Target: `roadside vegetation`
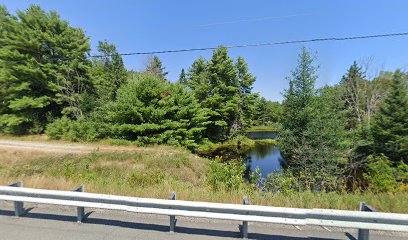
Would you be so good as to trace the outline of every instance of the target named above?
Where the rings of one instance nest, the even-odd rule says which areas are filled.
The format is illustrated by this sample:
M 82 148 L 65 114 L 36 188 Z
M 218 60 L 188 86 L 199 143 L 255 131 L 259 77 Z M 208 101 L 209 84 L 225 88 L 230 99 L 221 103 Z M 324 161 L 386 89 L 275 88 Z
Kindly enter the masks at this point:
M 365 201 L 381 211 L 407 213 L 408 192 L 386 193 L 377 193 L 370 191 L 358 191 L 351 193 L 346 191 L 334 192 L 323 192 L 307 190 L 298 191 L 291 187 L 288 179 L 275 179 L 268 184 L 275 186 L 274 191 L 263 191 L 253 184 L 249 184 L 243 180 L 242 176 L 245 166 L 238 161 L 234 162 L 222 163 L 218 160 L 212 161 L 199 157 L 185 150 L 162 146 L 143 147 L 139 150 L 111 152 L 97 152 L 82 154 L 72 154 L 12 151 L 0 150 L 0 186 L 18 180 L 23 181 L 24 186 L 37 188 L 69 190 L 79 185 L 84 185 L 87 192 L 115 194 L 140 197 L 167 198 L 173 191 L 177 192 L 177 198 L 184 200 L 232 203 L 241 204 L 243 196 L 249 196 L 250 204 L 291 207 L 347 209 L 354 210 L 358 209 L 359 201 Z
M 282 103 L 270 101 L 253 92 L 253 85 L 256 80 L 243 57 L 231 58 L 226 47 L 219 46 L 209 59 L 198 57 L 187 70 L 182 70 L 178 81 L 167 80 L 165 68 L 157 55 L 148 57 L 145 69 L 139 72 L 126 69 L 115 45 L 106 41 L 100 41 L 97 48 L 99 56 L 89 57 L 91 50 L 89 38 L 82 29 L 73 27 L 55 12 L 46 12 L 35 5 L 13 15 L 4 7 L 0 7 L 0 134 L 30 140 L 45 135 L 53 141 L 81 142 L 88 143 L 92 142 L 133 147 L 132 151 L 110 153 L 97 151 L 91 154 L 68 155 L 60 154 L 38 154 L 9 157 L 3 151 L 0 163 L 1 183 L 22 179 L 27 186 L 64 189 L 84 183 L 89 191 L 147 197 L 165 198 L 171 191 L 176 191 L 181 199 L 202 201 L 241 202 L 242 195 L 250 195 L 252 203 L 280 206 L 356 209 L 359 201 L 364 201 L 383 211 L 408 212 L 408 73 L 400 70 L 379 72 L 378 76 L 369 78 L 364 64 L 353 62 L 338 84 L 318 88 L 314 85 L 319 77 L 316 56 L 304 47 L 298 57 L 298 64 L 288 76 L 289 87 L 283 93 L 284 99 Z M 243 177 L 246 168 L 241 159 L 242 153 L 257 144 L 277 144 L 288 166 L 281 174 L 271 174 L 262 180 L 255 170 L 247 182 Z M 245 137 L 246 131 L 262 131 L 267 130 L 279 131 L 279 139 L 255 141 Z

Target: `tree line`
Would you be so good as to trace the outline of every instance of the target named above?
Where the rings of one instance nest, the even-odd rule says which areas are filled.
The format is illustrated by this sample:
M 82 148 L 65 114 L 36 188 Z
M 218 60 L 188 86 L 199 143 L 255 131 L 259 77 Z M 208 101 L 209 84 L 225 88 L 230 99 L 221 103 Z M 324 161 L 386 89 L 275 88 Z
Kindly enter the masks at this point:
M 194 62 L 187 72 L 183 70 L 179 80 L 175 84 L 166 79 L 165 68 L 157 56 L 148 57 L 144 71 L 138 72 L 126 69 L 121 56 L 114 45 L 106 41 L 100 41 L 97 48 L 99 55 L 91 57 L 89 38 L 82 29 L 72 27 L 55 12 L 46 12 L 34 5 L 23 11 L 17 11 L 15 15 L 10 14 L 5 7 L 1 7 L 0 26 L 0 83 L 1 87 L 0 118 L 0 131 L 9 134 L 32 134 L 45 133 L 52 137 L 73 140 L 95 140 L 109 137 L 136 141 L 141 144 L 152 143 L 161 143 L 193 147 L 205 140 L 216 142 L 228 140 L 241 133 L 251 125 L 255 101 L 260 97 L 251 91 L 255 78 L 249 71 L 248 65 L 242 57 L 235 60 L 229 56 L 226 48 L 221 47 L 214 51 L 210 60 L 200 58 Z
M 315 63 L 315 56 L 304 47 L 298 57 L 298 64 L 289 77 L 289 88 L 284 92 L 281 149 L 289 164 L 290 170 L 301 176 L 302 187 L 306 189 L 337 190 L 343 187 L 348 189 L 365 188 L 371 188 L 377 191 L 396 191 L 407 186 L 408 178 L 408 74 L 398 70 L 394 72 L 382 72 L 376 77 L 370 80 L 366 76 L 366 72 L 361 65 L 354 62 L 337 85 L 316 88 L 315 83 L 318 78 L 318 67 Z

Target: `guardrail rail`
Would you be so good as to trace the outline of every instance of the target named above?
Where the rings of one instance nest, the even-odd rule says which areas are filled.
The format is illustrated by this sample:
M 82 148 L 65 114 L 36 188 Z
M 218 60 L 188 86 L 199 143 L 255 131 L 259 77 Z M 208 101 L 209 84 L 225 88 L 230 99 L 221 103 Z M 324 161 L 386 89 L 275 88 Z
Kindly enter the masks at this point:
M 249 205 L 248 198 L 244 198 L 243 205 L 175 200 L 177 195 L 173 192 L 169 199 L 160 199 L 129 197 L 103 194 L 89 193 L 84 192 L 83 186 L 76 188 L 72 191 L 64 191 L 24 188 L 20 181 L 6 186 L 0 186 L 0 200 L 10 201 L 14 202 L 16 216 L 20 216 L 24 213 L 23 202 L 77 207 L 77 222 L 83 222 L 85 215 L 85 208 L 90 208 L 114 210 L 170 216 L 170 232 L 176 231 L 176 216 L 231 220 L 241 221 L 243 223 L 239 227 L 243 238 L 248 238 L 248 222 L 260 222 L 301 226 L 306 225 L 313 225 L 327 227 L 353 228 L 359 229 L 358 240 L 369 240 L 369 230 L 408 232 L 408 214 L 386 213 L 377 211 L 364 203 L 360 203 L 360 211 L 337 210 L 327 209 L 313 209 L 291 208 Z

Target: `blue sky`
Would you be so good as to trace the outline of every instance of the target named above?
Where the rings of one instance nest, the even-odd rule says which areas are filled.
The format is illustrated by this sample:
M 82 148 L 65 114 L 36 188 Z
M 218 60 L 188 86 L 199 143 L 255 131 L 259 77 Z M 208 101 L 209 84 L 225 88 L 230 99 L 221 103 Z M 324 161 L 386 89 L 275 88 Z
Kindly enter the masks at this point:
M 355 36 L 399 32 L 408 32 L 408 1 L 404 0 L 329 0 L 322 0 L 228 1 L 180 1 L 176 0 L 170 1 L 92 0 L 2 0 L 0 4 L 5 5 L 12 13 L 17 9 L 25 9 L 31 4 L 39 4 L 44 10 L 55 10 L 73 26 L 83 28 L 90 37 L 94 52 L 98 41 L 105 39 L 115 44 L 120 52 L 135 52 L 230 45 L 329 37 Z M 230 49 L 230 55 L 234 57 L 243 56 L 248 63 L 251 71 L 257 78 L 253 90 L 271 100 L 282 100 L 281 92 L 289 85 L 285 79 L 296 65 L 297 55 L 301 47 L 305 46 L 316 52 L 320 66 L 318 86 L 337 83 L 352 62 L 372 58 L 372 74 L 379 70 L 393 70 L 397 68 L 408 69 L 408 37 L 361 40 L 342 42 L 327 42 L 273 46 L 254 48 Z M 169 73 L 168 78 L 173 81 L 177 79 L 182 68 L 187 68 L 201 55 L 209 59 L 211 51 L 159 55 Z M 128 69 L 142 70 L 145 56 L 128 56 L 123 58 Z

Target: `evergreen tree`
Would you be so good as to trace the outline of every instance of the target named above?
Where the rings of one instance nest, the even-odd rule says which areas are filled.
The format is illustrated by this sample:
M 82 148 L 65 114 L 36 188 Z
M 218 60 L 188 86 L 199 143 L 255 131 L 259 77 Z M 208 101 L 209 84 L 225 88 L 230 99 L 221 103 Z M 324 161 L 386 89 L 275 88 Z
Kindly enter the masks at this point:
M 17 11 L 16 17 L 11 15 L 1 7 L 0 28 L 1 33 L 0 40 L 0 100 L 0 131 L 10 133 L 38 133 L 42 132 L 46 123 L 52 119 L 63 114 L 79 118 L 82 114 L 81 106 L 83 95 L 91 86 L 88 75 L 90 63 L 85 56 L 90 50 L 89 40 L 81 29 L 71 27 L 67 21 L 62 20 L 56 12 L 45 13 L 39 6 L 30 6 L 26 11 Z
M 184 69 L 184 67 L 181 71 L 179 78 L 179 80 L 178 80 L 180 84 L 182 84 L 184 86 L 188 85 L 187 84 L 187 77 Z
M 218 141 L 219 140 L 225 140 L 235 135 L 240 128 L 240 119 L 239 104 L 240 100 L 239 95 L 239 83 L 237 75 L 238 71 L 234 65 L 233 61 L 228 55 L 227 48 L 221 47 L 216 50 L 214 50 L 213 55 L 207 66 L 207 72 L 208 82 L 207 91 L 208 95 L 203 101 L 203 106 L 211 110 L 209 121 L 211 122 L 208 126 L 207 131 L 207 135 L 210 139 Z
M 299 53 L 298 65 L 291 73 L 291 77 L 288 78 L 289 82 L 289 89 L 284 91 L 284 119 L 287 119 L 283 123 L 283 128 L 292 131 L 296 136 L 301 136 L 304 130 L 304 128 L 308 123 L 312 116 L 306 107 L 309 106 L 316 92 L 314 86 L 317 79 L 317 68 L 314 64 L 314 59 L 307 50 L 306 48 L 302 48 L 300 55 Z
M 383 153 L 393 161 L 395 166 L 401 160 L 408 164 L 408 100 L 407 79 L 407 75 L 405 75 L 398 69 L 394 74 L 390 88 L 385 100 L 384 100 L 374 118 L 374 123 L 372 127 L 372 133 L 374 140 L 374 148 L 377 153 Z
M 93 74 L 96 90 L 99 98 L 102 102 L 111 101 L 116 98 L 116 93 L 120 86 L 126 82 L 127 76 L 127 72 L 123 62 L 122 58 L 117 51 L 115 45 L 111 44 L 106 41 L 99 41 L 98 46 L 98 51 L 102 54 L 95 58 L 93 62 L 94 66 Z
M 250 72 L 249 74 L 249 69 L 248 65 L 242 57 L 238 57 L 235 65 L 238 71 L 238 80 L 240 93 L 240 102 L 239 106 L 242 125 L 241 128 L 249 128 L 252 124 L 252 117 L 254 114 L 255 99 L 257 98 L 257 94 L 252 94 L 252 86 L 256 79 Z
M 188 76 L 186 82 L 187 87 L 193 91 L 196 97 L 205 109 L 208 109 L 210 118 L 209 119 L 210 123 L 207 127 L 206 137 L 214 141 L 221 141 L 226 140 L 235 136 L 245 128 L 250 127 L 252 116 L 254 112 L 254 105 L 256 94 L 252 94 L 252 85 L 255 79 L 249 71 L 248 66 L 242 57 L 238 58 L 235 64 L 229 56 L 226 48 L 220 47 L 214 51 L 211 60 L 207 62 L 202 56 L 194 62 L 189 70 Z
M 317 187 L 326 188 L 329 180 L 332 181 L 339 174 L 338 167 L 342 160 L 338 157 L 344 134 L 344 118 L 341 110 L 342 102 L 339 96 L 339 90 L 335 88 L 326 87 L 316 91 L 314 85 L 317 78 L 316 69 L 314 65 L 314 59 L 307 50 L 303 48 L 298 61 L 298 66 L 292 71 L 292 75 L 289 79 L 289 89 L 285 91 L 283 125 L 281 148 L 283 154 L 289 165 L 296 172 L 302 172 L 303 181 L 306 188 L 312 188 Z
M 157 76 L 163 79 L 165 79 L 165 77 L 168 73 L 169 72 L 165 72 L 165 68 L 163 65 L 162 67 L 162 63 L 158 56 L 154 56 L 151 58 L 152 57 L 148 57 L 148 58 L 144 72 L 147 73 Z
M 194 61 L 188 72 L 187 77 L 187 84 L 186 82 L 187 87 L 191 89 L 194 93 L 194 94 L 199 101 L 200 102 L 204 101 L 208 95 L 209 85 L 207 69 L 207 62 L 201 55 L 200 58 Z
M 147 143 L 179 145 L 195 148 L 201 142 L 207 119 L 206 112 L 202 110 L 200 105 L 192 93 L 184 88 L 178 83 L 175 84 L 163 81 L 159 78 L 150 74 L 139 74 L 135 78 L 131 79 L 119 89 L 117 98 L 115 102 L 109 103 L 101 108 L 98 113 L 101 118 L 102 124 L 107 124 L 113 137 L 131 140 L 136 140 L 142 143 Z
M 255 100 L 254 107 L 254 113 L 252 117 L 252 122 L 254 126 L 266 126 L 274 124 L 279 124 L 281 121 L 283 113 L 283 109 L 282 105 L 278 102 L 273 102 L 268 100 L 263 97 L 261 97 L 257 96 Z

